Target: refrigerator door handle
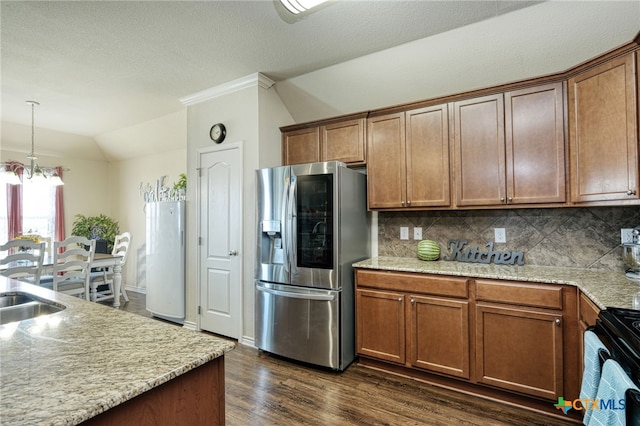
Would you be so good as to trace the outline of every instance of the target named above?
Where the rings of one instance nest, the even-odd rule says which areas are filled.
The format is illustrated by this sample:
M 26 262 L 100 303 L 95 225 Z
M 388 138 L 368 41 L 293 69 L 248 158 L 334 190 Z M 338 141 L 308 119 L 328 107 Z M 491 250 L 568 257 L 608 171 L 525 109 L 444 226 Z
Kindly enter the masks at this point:
M 258 291 L 284 297 L 300 299 L 308 300 L 321 301 L 332 301 L 335 299 L 335 295 L 322 294 L 302 293 L 290 292 L 278 290 L 257 286 L 256 288 Z
M 296 257 L 295 250 L 296 241 L 295 220 L 295 205 L 296 183 L 296 179 L 292 172 L 289 183 L 287 200 L 286 211 L 287 218 L 286 229 L 287 234 L 290 234 L 286 241 L 286 263 L 290 269 L 294 269 Z
M 281 232 L 282 244 L 284 263 L 283 267 L 286 272 L 290 271 L 289 270 L 289 261 L 288 263 L 289 256 L 288 251 L 289 229 L 287 225 L 288 221 L 287 217 L 288 213 L 288 196 L 289 176 L 285 176 L 285 181 L 287 185 L 282 192 L 281 213 L 281 225 L 282 223 Z

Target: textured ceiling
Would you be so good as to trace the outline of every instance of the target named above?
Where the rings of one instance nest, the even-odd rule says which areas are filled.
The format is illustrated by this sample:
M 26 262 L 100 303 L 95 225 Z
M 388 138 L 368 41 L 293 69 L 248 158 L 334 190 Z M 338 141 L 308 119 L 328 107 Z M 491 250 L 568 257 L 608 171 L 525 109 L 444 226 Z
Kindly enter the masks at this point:
M 2 1 L 0 10 L 1 32 L 2 121 L 7 123 L 30 124 L 30 110 L 25 100 L 34 99 L 42 103 L 36 113 L 36 124 L 40 127 L 90 137 L 153 119 L 182 109 L 179 98 L 258 72 L 279 81 L 411 41 L 427 37 L 538 3 L 525 1 L 336 1 L 302 18 L 294 18 L 281 10 L 277 2 L 267 1 Z

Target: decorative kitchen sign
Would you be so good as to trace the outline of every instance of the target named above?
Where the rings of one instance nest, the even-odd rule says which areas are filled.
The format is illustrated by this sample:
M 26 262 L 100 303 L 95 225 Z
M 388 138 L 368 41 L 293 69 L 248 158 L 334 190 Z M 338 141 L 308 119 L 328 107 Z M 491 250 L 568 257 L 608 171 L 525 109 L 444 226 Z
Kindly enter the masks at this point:
M 483 263 L 487 264 L 492 262 L 496 264 L 508 264 L 513 265 L 517 262 L 518 265 L 524 265 L 524 253 L 515 251 L 498 251 L 493 249 L 493 242 L 486 243 L 487 250 L 480 251 L 479 246 L 471 247 L 465 247 L 468 240 L 448 240 L 447 247 L 450 251 L 449 255 L 442 258 L 446 261 L 456 261 L 472 263 Z
M 141 181 L 139 188 L 140 193 L 143 197 L 145 204 L 149 202 L 166 201 L 180 201 L 186 199 L 186 175 L 183 180 L 182 174 L 180 180 L 171 187 L 166 187 L 164 181 L 167 176 L 161 176 L 153 186 L 148 182 L 145 186 Z

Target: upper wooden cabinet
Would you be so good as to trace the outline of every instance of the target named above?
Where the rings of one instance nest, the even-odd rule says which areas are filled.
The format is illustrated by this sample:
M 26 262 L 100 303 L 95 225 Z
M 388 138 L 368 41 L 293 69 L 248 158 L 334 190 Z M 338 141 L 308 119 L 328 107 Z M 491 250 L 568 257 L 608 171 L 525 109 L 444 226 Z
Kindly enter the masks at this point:
M 617 200 L 638 200 L 638 161 L 637 96 L 635 51 L 620 57 L 617 57 L 568 79 L 569 109 L 569 142 L 571 154 L 571 200 L 576 203 Z
M 314 127 L 292 131 L 282 133 L 282 146 L 283 164 L 286 165 L 316 162 L 320 161 L 320 132 L 318 127 Z
M 506 169 L 505 160 L 504 129 L 504 103 L 502 94 L 461 101 L 454 103 L 454 154 L 456 186 L 456 206 L 471 206 L 504 204 L 506 199 L 505 174 Z
M 450 207 L 448 110 L 446 104 L 417 109 L 409 111 L 369 118 L 367 132 L 368 200 L 370 209 L 388 209 L 434 207 Z
M 356 119 L 322 126 L 320 127 L 321 141 L 321 161 L 329 161 L 334 160 L 343 162 L 349 164 L 364 164 L 365 160 L 365 119 Z
M 335 121 L 322 125 L 300 128 L 293 126 L 282 128 L 282 140 L 283 164 L 288 165 L 324 161 L 340 161 L 350 165 L 364 165 L 366 157 L 365 132 L 365 118 L 360 118 Z
M 562 83 L 556 83 L 461 101 L 454 103 L 454 150 L 457 206 L 485 206 L 511 204 L 525 204 L 562 203 L 566 201 L 565 170 L 564 114 Z

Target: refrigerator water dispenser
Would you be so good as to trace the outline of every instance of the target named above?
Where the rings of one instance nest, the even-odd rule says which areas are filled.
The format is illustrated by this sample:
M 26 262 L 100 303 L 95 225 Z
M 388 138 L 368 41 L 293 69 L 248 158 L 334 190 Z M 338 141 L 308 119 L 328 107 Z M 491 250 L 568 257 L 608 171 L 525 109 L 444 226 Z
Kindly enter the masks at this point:
M 280 221 L 269 220 L 261 221 L 262 232 L 261 233 L 261 263 L 266 264 L 284 264 L 284 249 L 282 244 L 281 225 Z

